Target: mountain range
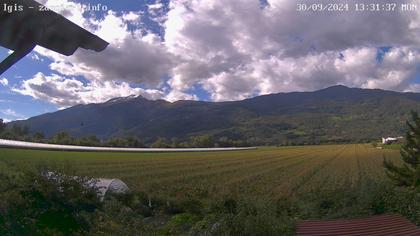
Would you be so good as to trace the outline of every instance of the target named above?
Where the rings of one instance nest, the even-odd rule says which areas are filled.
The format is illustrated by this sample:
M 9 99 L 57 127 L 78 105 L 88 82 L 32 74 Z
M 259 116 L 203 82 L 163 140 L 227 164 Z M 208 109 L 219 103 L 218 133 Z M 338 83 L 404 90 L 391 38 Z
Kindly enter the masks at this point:
M 61 131 L 66 131 L 77 137 L 95 135 L 102 139 L 123 136 L 134 136 L 140 138 L 146 143 L 151 143 L 159 137 L 174 138 L 185 140 L 192 136 L 205 135 L 212 135 L 217 138 L 226 137 L 233 140 L 247 140 L 255 144 L 288 144 L 292 143 L 305 144 L 371 141 L 378 139 L 383 136 L 397 136 L 404 135 L 406 127 L 405 123 L 410 116 L 410 110 L 420 110 L 420 93 L 404 93 L 375 89 L 350 88 L 338 85 L 313 92 L 295 92 L 264 95 L 239 101 L 219 102 L 193 101 L 177 101 L 172 103 L 164 100 L 149 100 L 140 96 L 134 96 L 112 99 L 104 103 L 82 105 L 78 105 L 62 110 L 33 117 L 26 120 L 13 122 L 13 124 L 28 126 L 32 132 L 42 132 L 47 136 L 51 136 Z

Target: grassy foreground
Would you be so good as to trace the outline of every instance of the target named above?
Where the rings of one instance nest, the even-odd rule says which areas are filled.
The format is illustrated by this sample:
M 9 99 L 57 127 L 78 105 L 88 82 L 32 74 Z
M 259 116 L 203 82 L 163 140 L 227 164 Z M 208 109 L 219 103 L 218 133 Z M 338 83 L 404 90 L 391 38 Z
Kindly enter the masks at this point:
M 294 222 L 301 219 L 325 219 L 362 216 L 387 212 L 397 212 L 420 224 L 420 194 L 393 187 L 385 176 L 382 164 L 384 158 L 400 163 L 399 151 L 384 149 L 380 150 L 364 144 L 333 145 L 271 148 L 267 147 L 254 150 L 242 151 L 192 153 L 142 153 L 66 152 L 10 149 L 0 149 L 0 173 L 11 175 L 40 166 L 64 170 L 69 169 L 76 175 L 94 177 L 119 178 L 126 183 L 134 193 L 121 199 L 111 199 L 97 205 L 93 204 L 93 212 L 71 213 L 77 222 L 86 222 L 84 229 L 75 223 L 78 234 L 101 235 L 278 235 L 294 235 Z M 4 217 L 5 233 L 13 227 L 15 221 L 18 231 L 21 224 L 13 214 L 16 209 L 32 209 L 33 205 L 28 204 L 38 199 L 39 194 L 44 192 L 42 200 L 48 204 L 50 196 L 64 195 L 54 187 L 45 189 L 42 185 L 30 191 L 17 191 L 7 187 L 4 193 L 0 192 L 0 199 L 5 202 L 0 208 L 8 209 Z M 48 224 L 36 224 L 32 222 L 42 222 L 43 216 L 36 215 L 41 211 L 34 209 L 21 216 L 25 219 L 32 218 L 27 227 L 32 227 L 43 235 L 47 232 L 62 232 L 59 225 L 53 227 Z M 53 197 L 58 205 L 43 212 L 61 212 L 61 197 Z M 21 189 L 34 188 L 32 181 L 22 185 Z M 77 192 L 69 188 L 70 193 L 63 196 L 79 196 Z M 3 217 L 0 213 L 0 235 Z M 15 181 L 8 181 L 8 185 L 13 186 Z M 75 210 L 73 206 L 65 209 Z M 45 206 L 39 203 L 36 207 Z M 14 203 L 20 198 L 19 204 Z M 74 203 L 72 199 L 67 200 Z

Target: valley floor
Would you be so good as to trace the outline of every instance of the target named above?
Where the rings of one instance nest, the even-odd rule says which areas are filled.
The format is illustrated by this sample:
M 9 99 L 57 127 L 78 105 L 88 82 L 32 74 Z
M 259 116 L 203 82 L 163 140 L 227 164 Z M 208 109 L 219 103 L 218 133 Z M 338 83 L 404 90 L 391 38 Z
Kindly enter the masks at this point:
M 383 157 L 399 161 L 399 152 L 394 150 L 378 150 L 367 144 L 350 144 L 348 145 L 332 145 L 289 147 L 274 148 L 270 147 L 244 151 L 188 153 L 143 153 L 69 152 L 10 149 L 0 149 L 0 168 L 9 171 L 18 170 L 26 166 L 33 167 L 40 164 L 55 166 L 65 165 L 80 175 L 111 178 L 120 178 L 132 189 L 167 198 L 186 196 L 198 196 L 203 199 L 226 195 L 250 195 L 270 197 L 275 197 L 280 194 L 292 195 L 317 189 L 337 187 L 341 186 L 356 187 L 362 191 L 371 180 L 380 181 L 386 179 L 382 165 Z
M 27 186 L 36 194 L 32 195 L 19 189 L 19 185 L 15 185 L 16 173 L 26 173 L 41 167 L 65 172 L 66 176 L 72 175 L 109 178 L 118 178 L 124 181 L 132 191 L 128 195 L 106 197 L 103 204 L 98 205 L 95 211 L 85 215 L 77 213 L 73 217 L 87 216 L 88 225 L 83 229 L 86 234 L 133 235 L 294 235 L 296 231 L 296 224 L 299 220 L 353 218 L 386 213 L 397 213 L 419 225 L 420 221 L 420 201 L 418 192 L 396 187 L 386 177 L 383 166 L 383 159 L 387 158 L 397 163 L 401 162 L 399 151 L 390 149 L 378 149 L 369 144 L 349 144 L 343 145 L 299 146 L 283 147 L 261 147 L 255 150 L 246 150 L 222 152 L 127 153 L 54 151 L 0 148 L 0 174 L 6 176 L 4 194 L 0 188 L 0 202 L 5 201 L 4 208 L 9 214 L 2 225 L 2 212 L 0 212 L 0 234 L 14 229 L 18 232 L 25 232 L 29 226 L 42 229 L 38 235 L 44 235 L 42 230 L 59 229 L 60 225 L 49 224 L 41 225 L 31 223 L 43 218 L 35 214 L 40 211 L 36 207 L 41 207 L 42 212 L 54 212 L 57 208 L 48 207 L 51 201 L 49 197 L 58 202 L 56 206 L 60 207 L 79 202 L 71 198 L 81 194 L 72 188 L 67 189 L 70 193 L 58 198 L 53 197 L 62 194 L 56 187 L 48 188 L 50 179 L 45 179 L 42 174 L 38 175 L 38 181 L 45 181 L 46 185 L 34 185 L 33 175 L 22 179 L 24 184 L 20 188 Z M 29 211 L 21 216 L 25 219 L 33 217 L 34 221 L 28 221 L 28 225 L 22 228 L 19 224 L 13 225 L 14 220 L 19 223 L 20 218 L 14 219 L 15 207 Z M 30 205 L 34 200 L 26 197 L 39 196 L 40 193 L 48 205 Z M 15 204 L 16 196 L 21 196 L 20 204 Z

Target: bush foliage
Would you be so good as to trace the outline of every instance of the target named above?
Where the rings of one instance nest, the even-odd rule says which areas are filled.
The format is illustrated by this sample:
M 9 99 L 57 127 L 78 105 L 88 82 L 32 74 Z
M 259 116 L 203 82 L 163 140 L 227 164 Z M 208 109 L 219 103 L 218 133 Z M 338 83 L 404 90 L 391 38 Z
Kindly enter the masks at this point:
M 384 160 L 384 166 L 386 170 L 386 174 L 394 181 L 401 186 L 407 186 L 415 188 L 420 187 L 420 152 L 419 148 L 420 142 L 420 118 L 417 112 L 412 111 L 412 123 L 406 122 L 409 129 L 406 134 L 406 140 L 401 149 L 401 157 L 403 162 L 403 166 L 395 166 L 391 161 Z
M 398 187 L 388 183 L 372 183 L 368 192 L 359 192 L 356 187 L 346 187 L 331 189 L 315 188 L 306 194 L 298 196 L 280 196 L 276 199 L 252 198 L 248 196 L 225 196 L 207 203 L 195 198 L 179 199 L 159 199 L 140 192 L 133 192 L 121 195 L 107 195 L 103 202 L 99 201 L 96 189 L 85 185 L 91 178 L 75 178 L 68 174 L 46 174 L 45 170 L 40 169 L 36 171 L 29 171 L 16 175 L 0 174 L 0 235 L 293 235 L 295 221 L 301 219 L 328 219 L 363 216 L 393 212 L 401 214 L 420 225 L 420 192 Z

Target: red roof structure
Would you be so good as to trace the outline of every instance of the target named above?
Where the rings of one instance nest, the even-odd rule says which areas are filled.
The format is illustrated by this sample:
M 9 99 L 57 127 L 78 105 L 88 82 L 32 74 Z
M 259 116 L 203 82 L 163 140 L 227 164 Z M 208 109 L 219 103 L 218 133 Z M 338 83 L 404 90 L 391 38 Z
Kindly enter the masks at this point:
M 297 225 L 297 236 L 331 236 L 335 235 L 358 236 L 390 236 L 394 235 L 403 236 L 420 235 L 420 228 L 403 217 L 395 214 L 386 214 L 360 219 L 330 220 L 325 221 L 313 220 L 300 221 Z

